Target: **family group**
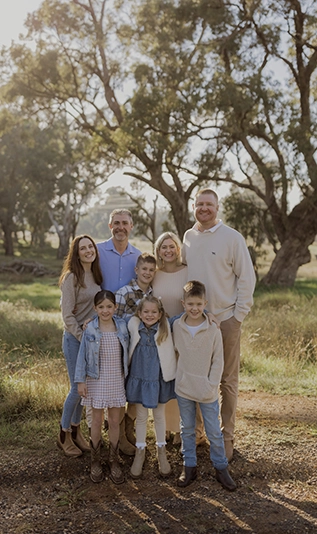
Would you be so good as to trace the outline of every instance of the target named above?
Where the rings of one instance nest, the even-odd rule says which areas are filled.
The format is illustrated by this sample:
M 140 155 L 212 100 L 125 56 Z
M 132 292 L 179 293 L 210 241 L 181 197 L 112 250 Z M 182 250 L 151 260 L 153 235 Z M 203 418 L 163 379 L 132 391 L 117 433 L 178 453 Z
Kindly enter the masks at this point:
M 91 454 L 91 480 L 101 482 L 104 476 L 100 456 L 103 424 L 107 425 L 109 436 L 109 457 L 110 479 L 118 485 L 125 480 L 120 464 L 119 451 L 134 457 L 130 472 L 133 478 L 141 477 L 145 458 L 147 425 L 149 409 L 153 412 L 159 474 L 167 477 L 172 470 L 166 453 L 166 436 L 173 432 L 175 445 L 180 443 L 183 457 L 183 468 L 177 482 L 178 487 L 186 487 L 197 478 L 197 462 L 196 447 L 208 438 L 210 445 L 210 459 L 215 469 L 216 479 L 230 492 L 237 488 L 228 470 L 228 464 L 233 458 L 235 421 L 238 393 L 241 324 L 252 306 L 255 276 L 251 259 L 243 236 L 218 219 L 219 204 L 217 195 L 212 189 L 202 189 L 196 194 L 193 207 L 196 224 L 184 234 L 183 244 L 173 232 L 163 233 L 155 243 L 155 255 L 142 253 L 128 241 L 133 225 L 131 213 L 125 209 L 113 210 L 109 222 L 112 238 L 97 244 L 87 235 L 78 236 L 73 240 L 60 277 L 62 315 L 64 324 L 63 347 L 70 383 L 70 390 L 63 407 L 58 444 L 67 456 L 76 457 L 89 450 Z M 81 432 L 80 425 L 84 405 L 90 438 L 88 443 Z

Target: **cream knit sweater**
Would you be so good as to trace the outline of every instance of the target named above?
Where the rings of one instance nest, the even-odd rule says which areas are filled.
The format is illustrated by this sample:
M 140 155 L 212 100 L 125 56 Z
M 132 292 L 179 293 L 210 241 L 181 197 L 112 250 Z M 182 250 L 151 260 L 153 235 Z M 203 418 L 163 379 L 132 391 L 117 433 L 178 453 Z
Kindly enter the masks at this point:
M 221 332 L 213 322 L 210 326 L 207 318 L 201 329 L 192 337 L 185 323 L 186 317 L 185 313 L 181 318 L 176 320 L 173 325 L 173 331 L 174 343 L 178 356 L 175 385 L 175 392 L 180 396 L 197 402 L 208 403 L 214 402 L 218 397 L 218 388 L 220 383 L 223 370 L 223 349 Z
M 208 302 L 207 307 L 221 322 L 233 316 L 241 323 L 253 304 L 253 293 L 255 285 L 255 274 L 251 259 L 244 239 L 241 233 L 221 223 L 210 230 L 201 233 L 194 227 L 186 232 L 184 236 L 182 256 L 188 267 L 188 280 L 198 280 L 205 284 Z

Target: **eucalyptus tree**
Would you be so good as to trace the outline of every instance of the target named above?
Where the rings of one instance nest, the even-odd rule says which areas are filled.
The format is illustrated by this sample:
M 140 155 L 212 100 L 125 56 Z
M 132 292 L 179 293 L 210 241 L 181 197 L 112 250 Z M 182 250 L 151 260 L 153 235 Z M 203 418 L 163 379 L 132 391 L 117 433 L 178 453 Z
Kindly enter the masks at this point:
M 36 219 L 38 230 L 43 224 L 43 214 L 48 203 L 54 193 L 54 146 L 55 142 L 46 130 L 40 129 L 36 122 L 20 116 L 3 109 L 1 116 L 0 161 L 0 222 L 4 237 L 4 249 L 6 255 L 14 255 L 13 235 L 18 230 L 32 229 L 29 224 L 29 220 L 33 217 L 33 223 Z M 37 181 L 40 174 L 41 180 Z
M 34 47 L 12 46 L 11 53 L 13 76 L 6 88 L 8 96 L 21 95 L 37 109 L 64 105 L 79 127 L 89 133 L 109 161 L 126 166 L 128 175 L 153 188 L 164 196 L 170 205 L 179 235 L 190 225 L 188 202 L 194 189 L 211 181 L 231 183 L 242 189 L 254 192 L 265 205 L 278 240 L 275 258 L 263 282 L 293 285 L 299 266 L 310 260 L 309 248 L 317 232 L 316 141 L 316 92 L 315 88 L 317 59 L 316 30 L 316 4 L 307 0 L 252 0 L 234 3 L 224 0 L 141 0 L 129 1 L 81 0 L 65 1 L 45 0 L 40 8 L 27 20 L 28 36 L 35 41 Z M 295 207 L 291 210 L 287 200 L 293 183 L 299 185 L 300 195 Z M 260 186 L 254 176 L 262 178 Z
M 56 108 L 65 103 L 68 112 L 83 130 L 89 132 L 103 150 L 105 158 L 125 166 L 128 175 L 155 189 L 164 196 L 170 205 L 178 232 L 181 236 L 189 226 L 188 201 L 196 185 L 205 183 L 205 179 L 196 175 L 196 157 L 206 144 L 204 137 L 209 131 L 209 143 L 215 147 L 213 163 L 209 162 L 209 178 L 215 176 L 220 167 L 218 140 L 211 140 L 210 122 L 203 108 L 207 101 L 206 93 L 208 61 L 201 43 L 206 31 L 204 24 L 195 25 L 188 18 L 188 13 L 175 1 L 123 2 L 108 2 L 104 0 L 66 1 L 47 0 L 28 20 L 29 37 L 36 43 L 34 50 L 23 45 L 12 47 L 11 52 L 14 73 L 7 94 L 22 96 L 38 109 L 51 106 Z
M 229 15 L 227 22 L 219 31 L 217 38 L 210 41 L 211 54 L 223 58 L 211 83 L 221 119 L 220 129 L 224 145 L 235 158 L 235 164 L 240 173 L 219 178 L 235 185 L 242 191 L 256 194 L 263 211 L 270 220 L 272 237 L 276 242 L 275 250 L 276 254 L 268 273 L 261 282 L 269 284 L 293 285 L 299 267 L 310 260 L 309 245 L 313 244 L 317 231 L 317 162 L 316 158 L 317 136 L 316 77 L 317 71 L 317 3 L 305 0 L 279 0 L 272 2 L 264 0 L 225 4 Z M 289 192 L 295 184 L 298 188 L 298 201 L 292 209 L 289 205 Z M 211 11 L 207 11 L 204 20 L 213 24 Z M 205 174 L 209 169 L 208 154 L 204 154 Z M 209 112 L 214 114 L 214 101 Z

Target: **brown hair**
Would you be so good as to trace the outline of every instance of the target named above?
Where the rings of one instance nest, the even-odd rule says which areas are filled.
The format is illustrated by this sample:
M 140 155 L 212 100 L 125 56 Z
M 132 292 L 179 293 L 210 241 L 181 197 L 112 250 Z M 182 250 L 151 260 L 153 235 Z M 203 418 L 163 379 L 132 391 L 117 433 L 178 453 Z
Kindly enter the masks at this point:
M 59 280 L 60 288 L 65 278 L 69 273 L 73 273 L 75 278 L 75 286 L 85 287 L 84 280 L 84 276 L 85 272 L 83 267 L 80 261 L 79 254 L 79 245 L 81 240 L 85 238 L 89 239 L 93 245 L 95 250 L 96 256 L 95 260 L 91 263 L 91 270 L 96 284 L 101 285 L 102 281 L 102 275 L 99 262 L 99 255 L 98 250 L 94 241 L 89 235 L 84 234 L 75 237 L 72 242 L 68 253 L 64 261 L 61 274 Z
M 199 281 L 195 280 L 194 280 L 187 282 L 183 288 L 183 298 L 184 300 L 190 297 L 196 297 L 205 298 L 206 294 L 206 289 L 204 284 Z
M 175 243 L 177 251 L 177 260 L 180 266 L 181 262 L 182 264 L 181 255 L 181 246 L 182 248 L 181 242 L 179 238 L 175 233 L 171 232 L 165 232 L 159 236 L 155 243 L 154 247 L 157 264 L 158 269 L 162 268 L 164 263 L 162 259 L 160 258 L 159 254 L 159 250 L 165 240 L 170 239 Z
M 94 306 L 98 306 L 100 303 L 106 299 L 110 301 L 115 305 L 116 305 L 116 299 L 114 293 L 109 290 L 102 290 L 98 292 L 97 292 L 94 298 Z
M 167 319 L 165 311 L 161 300 L 151 295 L 149 295 L 142 298 L 139 302 L 137 308 L 135 312 L 135 316 L 139 317 L 139 314 L 142 310 L 146 302 L 153 303 L 157 305 L 159 313 L 161 313 L 161 317 L 158 322 L 158 333 L 157 344 L 159 345 L 167 339 L 168 333 Z
M 150 263 L 156 266 L 156 259 L 154 255 L 145 252 L 140 255 L 139 256 L 136 263 L 136 267 L 139 267 L 141 263 Z

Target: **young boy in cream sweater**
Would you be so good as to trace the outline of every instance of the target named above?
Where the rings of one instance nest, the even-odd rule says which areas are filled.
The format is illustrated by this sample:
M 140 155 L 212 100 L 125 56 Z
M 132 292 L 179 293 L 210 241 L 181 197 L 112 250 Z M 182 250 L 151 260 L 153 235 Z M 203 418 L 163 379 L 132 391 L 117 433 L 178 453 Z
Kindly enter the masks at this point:
M 196 401 L 200 406 L 207 436 L 210 442 L 210 458 L 216 471 L 216 478 L 226 490 L 233 491 L 237 488 L 229 473 L 223 438 L 220 427 L 219 416 L 218 391 L 223 369 L 223 349 L 221 332 L 214 323 L 210 324 L 204 310 L 207 306 L 205 285 L 195 280 L 187 283 L 184 287 L 183 300 L 184 314 L 174 322 L 173 329 L 174 344 L 178 356 L 175 387 L 180 413 L 183 462 L 183 469 L 177 483 L 178 487 L 187 487 L 197 476 L 197 462 L 195 436 Z

